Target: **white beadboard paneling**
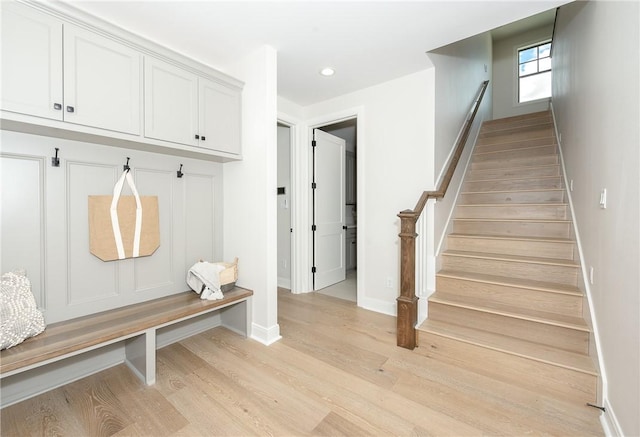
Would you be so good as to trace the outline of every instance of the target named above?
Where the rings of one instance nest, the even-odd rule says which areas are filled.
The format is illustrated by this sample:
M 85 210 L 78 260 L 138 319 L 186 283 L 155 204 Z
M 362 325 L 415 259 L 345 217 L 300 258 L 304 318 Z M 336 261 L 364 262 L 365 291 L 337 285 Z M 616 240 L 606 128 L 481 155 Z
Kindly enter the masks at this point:
M 112 192 L 114 183 L 119 175 L 119 170 L 116 166 L 87 162 L 67 162 L 67 203 L 68 273 L 67 305 L 74 305 L 92 303 L 102 300 L 119 296 L 118 268 L 120 263 L 114 262 L 103 262 L 89 252 L 88 195 L 106 195 Z
M 158 202 L 160 233 L 161 237 L 160 246 L 151 256 L 141 257 L 134 260 L 134 289 L 136 293 L 152 291 L 161 289 L 165 290 L 174 284 L 174 266 L 172 262 L 174 250 L 173 241 L 173 233 L 172 212 L 174 208 L 174 182 L 177 178 L 174 170 L 159 170 L 135 168 L 134 173 L 136 186 L 140 196 L 158 196 Z
M 46 320 L 49 324 L 187 290 L 186 271 L 196 259 L 205 258 L 218 261 L 222 259 L 222 183 L 223 165 L 218 163 L 47 137 L 0 130 L 2 177 L 0 242 L 2 246 L 2 269 L 7 270 L 18 264 L 26 266 L 39 302 L 46 302 Z M 88 195 L 110 194 L 128 156 L 141 195 L 158 195 L 160 213 L 160 247 L 152 256 L 105 263 L 89 253 Z M 61 167 L 51 167 L 51 158 L 58 146 Z M 176 178 L 176 170 L 183 164 L 184 178 Z M 19 210 L 11 207 L 20 196 Z M 17 238 L 30 242 L 17 244 L 11 243 Z M 16 183 L 16 178 L 29 183 L 23 186 Z M 17 253 L 18 249 L 26 256 L 24 262 Z
M 214 238 L 214 207 L 215 180 L 213 176 L 198 174 L 189 174 L 184 176 L 184 196 L 187 207 L 185 207 L 185 273 L 197 260 L 215 261 Z
M 16 269 L 24 269 L 32 285 L 32 291 L 39 307 L 45 310 L 46 306 L 45 288 L 44 284 L 45 272 L 44 256 L 45 252 L 44 217 L 44 163 L 42 158 L 25 155 L 17 155 L 3 154 L 0 159 L 1 208 L 0 229 L 1 241 L 0 268 L 1 274 Z

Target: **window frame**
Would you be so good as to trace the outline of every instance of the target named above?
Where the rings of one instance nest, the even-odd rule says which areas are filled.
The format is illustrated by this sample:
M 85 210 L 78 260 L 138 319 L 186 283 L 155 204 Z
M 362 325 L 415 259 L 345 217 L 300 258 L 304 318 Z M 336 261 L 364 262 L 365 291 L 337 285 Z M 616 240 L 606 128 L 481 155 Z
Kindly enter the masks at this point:
M 514 98 L 516 106 L 525 105 L 552 99 L 551 95 L 532 100 L 522 101 L 520 99 L 521 79 L 530 77 L 550 72 L 552 74 L 552 66 L 543 71 L 539 71 L 539 65 L 540 57 L 536 56 L 535 60 L 538 62 L 537 71 L 534 73 L 527 74 L 520 76 L 520 66 L 526 63 L 526 62 L 520 63 L 520 52 L 533 48 L 539 47 L 548 44 L 552 44 L 548 58 L 546 55 L 543 59 L 551 59 L 552 48 L 553 46 L 552 39 L 548 38 L 540 41 L 515 47 L 515 93 Z M 526 61 L 531 62 L 533 61 Z

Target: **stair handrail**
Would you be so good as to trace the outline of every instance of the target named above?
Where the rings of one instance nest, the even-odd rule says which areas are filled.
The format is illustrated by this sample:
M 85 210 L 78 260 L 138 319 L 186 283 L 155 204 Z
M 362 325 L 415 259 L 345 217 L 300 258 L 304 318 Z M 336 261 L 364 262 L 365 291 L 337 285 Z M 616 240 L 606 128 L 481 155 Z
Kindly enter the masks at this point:
M 490 80 L 486 80 L 481 84 L 478 96 L 472 106 L 470 114 L 465 120 L 452 157 L 448 165 L 447 170 L 435 191 L 424 191 L 413 209 L 403 210 L 398 215 L 401 221 L 401 231 L 399 235 L 401 241 L 400 250 L 400 294 L 397 299 L 397 346 L 413 350 L 417 344 L 417 338 L 416 331 L 418 300 L 415 287 L 415 240 L 418 235 L 416 231 L 416 224 L 428 200 L 432 198 L 443 198 L 450 183 L 465 146 L 478 110 Z

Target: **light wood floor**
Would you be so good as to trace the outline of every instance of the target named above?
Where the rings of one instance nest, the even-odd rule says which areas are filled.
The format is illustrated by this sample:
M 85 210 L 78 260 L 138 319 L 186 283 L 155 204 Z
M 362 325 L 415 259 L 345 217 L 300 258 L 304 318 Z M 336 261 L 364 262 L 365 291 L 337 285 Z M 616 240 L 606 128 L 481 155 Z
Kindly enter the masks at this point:
M 218 327 L 158 351 L 158 383 L 149 389 L 121 365 L 2 410 L 1 436 L 52 435 L 85 436 L 154 436 L 265 435 L 281 436 L 308 435 L 574 435 L 579 436 L 602 435 L 596 409 L 577 407 L 428 358 L 419 348 L 412 352 L 395 347 L 395 318 L 360 309 L 350 302 L 319 294 L 295 295 L 279 290 L 279 320 L 283 340 L 267 347 Z

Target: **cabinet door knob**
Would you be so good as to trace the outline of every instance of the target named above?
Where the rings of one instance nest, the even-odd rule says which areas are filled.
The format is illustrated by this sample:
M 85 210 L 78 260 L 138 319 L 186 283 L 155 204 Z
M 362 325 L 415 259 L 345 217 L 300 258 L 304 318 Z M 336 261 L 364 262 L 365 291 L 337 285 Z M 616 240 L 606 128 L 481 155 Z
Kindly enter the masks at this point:
M 205 136 L 202 136 L 201 139 L 203 141 L 205 141 Z
M 72 113 L 74 113 L 75 110 L 73 106 L 67 106 L 66 108 L 67 112 Z
M 200 137 L 197 133 L 195 136 L 195 140 L 196 138 L 197 140 L 201 138 Z
M 53 108 L 54 106 L 54 110 L 60 110 L 62 109 L 62 105 L 59 103 L 54 103 Z

